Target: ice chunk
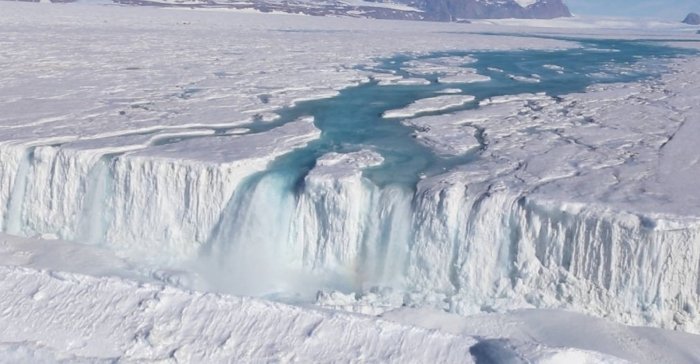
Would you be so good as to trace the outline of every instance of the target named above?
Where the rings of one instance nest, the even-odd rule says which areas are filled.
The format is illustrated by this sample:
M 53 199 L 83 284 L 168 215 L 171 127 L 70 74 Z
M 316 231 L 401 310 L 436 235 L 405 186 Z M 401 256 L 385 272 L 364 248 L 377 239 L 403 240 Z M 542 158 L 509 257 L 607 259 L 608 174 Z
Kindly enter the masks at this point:
M 480 148 L 481 144 L 478 137 L 480 130 L 470 125 L 464 125 L 464 122 L 454 115 L 448 114 L 446 115 L 430 116 L 412 119 L 407 119 L 401 122 L 415 129 L 414 135 L 419 142 L 431 148 L 438 153 L 442 155 L 458 156 Z
M 439 82 L 444 84 L 457 83 L 465 83 L 486 82 L 491 80 L 491 78 L 487 76 L 480 75 L 475 73 L 459 73 L 457 74 L 453 74 L 446 76 L 439 77 L 438 80 Z
M 470 95 L 447 95 L 430 98 L 420 99 L 401 109 L 386 111 L 383 115 L 384 118 L 398 118 L 411 117 L 424 112 L 440 111 L 464 105 L 475 100 L 475 97 Z

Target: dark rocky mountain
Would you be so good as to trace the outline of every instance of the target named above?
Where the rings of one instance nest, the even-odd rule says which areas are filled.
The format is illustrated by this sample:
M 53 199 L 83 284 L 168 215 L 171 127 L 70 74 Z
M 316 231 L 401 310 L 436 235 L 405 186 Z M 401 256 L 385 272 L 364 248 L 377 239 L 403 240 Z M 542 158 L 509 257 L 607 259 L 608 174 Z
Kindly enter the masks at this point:
M 683 23 L 691 25 L 700 25 L 700 14 L 695 13 L 691 13 L 687 15 L 687 16 L 683 21 Z
M 548 19 L 562 17 L 569 17 L 572 15 L 569 10 L 567 6 L 560 0 L 541 0 L 530 6 L 526 7 L 527 14 L 529 18 Z
M 523 7 L 514 0 L 398 0 L 401 2 L 425 11 L 432 20 L 448 21 L 458 19 L 489 19 L 512 18 L 538 18 L 549 19 L 559 17 L 567 17 L 571 15 L 567 6 L 560 0 L 539 0 L 529 6 Z
M 189 7 L 215 7 L 245 9 L 254 9 L 265 12 L 277 11 L 321 16 L 328 15 L 335 15 L 370 18 L 465 22 L 470 19 L 531 18 L 539 18 L 546 19 L 571 16 L 568 7 L 560 0 L 538 0 L 527 6 L 522 6 L 515 0 L 372 0 L 358 1 L 336 0 L 201 0 L 197 1 L 167 0 L 112 0 L 119 4 Z M 406 5 L 412 8 L 398 6 L 396 5 Z

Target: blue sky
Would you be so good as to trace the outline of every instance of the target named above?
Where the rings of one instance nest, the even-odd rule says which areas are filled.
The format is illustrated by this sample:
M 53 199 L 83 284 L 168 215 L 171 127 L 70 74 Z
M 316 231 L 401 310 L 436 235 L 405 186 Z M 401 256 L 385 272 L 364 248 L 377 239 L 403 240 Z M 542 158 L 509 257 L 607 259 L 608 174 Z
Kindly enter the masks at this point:
M 571 11 L 578 15 L 603 15 L 633 17 L 660 18 L 674 20 L 682 20 L 688 13 L 692 11 L 700 13 L 700 0 L 563 0 L 570 7 Z

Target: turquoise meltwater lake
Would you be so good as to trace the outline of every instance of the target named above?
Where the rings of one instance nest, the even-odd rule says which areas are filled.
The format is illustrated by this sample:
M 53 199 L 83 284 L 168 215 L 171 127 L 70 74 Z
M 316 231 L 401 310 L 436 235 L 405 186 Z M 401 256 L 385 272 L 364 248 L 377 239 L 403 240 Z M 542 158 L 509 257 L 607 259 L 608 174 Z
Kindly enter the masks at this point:
M 281 173 L 298 182 L 315 163 L 317 158 L 329 152 L 349 152 L 365 149 L 376 151 L 386 159 L 381 166 L 368 169 L 364 174 L 378 185 L 397 184 L 413 186 L 420 176 L 427 176 L 439 173 L 459 164 L 467 163 L 478 155 L 447 158 L 435 155 L 432 151 L 416 142 L 411 129 L 401 124 L 399 120 L 381 118 L 385 111 L 404 107 L 416 100 L 438 96 L 446 89 L 460 89 L 462 94 L 476 97 L 475 102 L 438 113 L 451 112 L 478 107 L 479 101 L 497 96 L 542 92 L 554 96 L 584 91 L 590 84 L 632 82 L 659 76 L 666 70 L 664 64 L 668 59 L 690 54 L 690 51 L 642 41 L 600 40 L 579 40 L 581 48 L 558 50 L 489 51 L 483 52 L 442 52 L 416 56 L 400 55 L 381 61 L 380 65 L 370 69 L 376 72 L 396 74 L 408 77 L 424 77 L 432 82 L 427 85 L 380 85 L 376 81 L 343 90 L 336 97 L 303 102 L 282 111 L 280 120 L 275 125 L 288 122 L 302 116 L 314 116 L 317 127 L 322 130 L 322 137 L 307 147 L 279 158 L 265 174 Z M 441 84 L 436 81 L 441 74 L 415 75 L 405 70 L 407 62 L 426 61 L 447 57 L 466 57 L 475 58 L 476 62 L 462 65 L 492 79 L 486 82 Z M 540 82 L 521 82 L 518 77 L 530 78 L 536 74 Z M 420 115 L 439 114 L 435 112 Z

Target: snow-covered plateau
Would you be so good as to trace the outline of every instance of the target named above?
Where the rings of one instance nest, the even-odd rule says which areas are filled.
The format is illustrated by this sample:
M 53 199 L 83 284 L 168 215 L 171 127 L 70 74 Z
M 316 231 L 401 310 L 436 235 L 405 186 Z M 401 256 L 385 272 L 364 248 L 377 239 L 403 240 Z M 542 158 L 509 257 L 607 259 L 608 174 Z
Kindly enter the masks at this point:
M 673 29 L 609 31 L 590 28 L 585 39 L 566 29 L 309 17 L 289 15 L 74 4 L 0 4 L 0 362 L 382 362 L 693 363 L 700 357 L 700 261 L 700 151 L 700 63 L 696 35 Z

